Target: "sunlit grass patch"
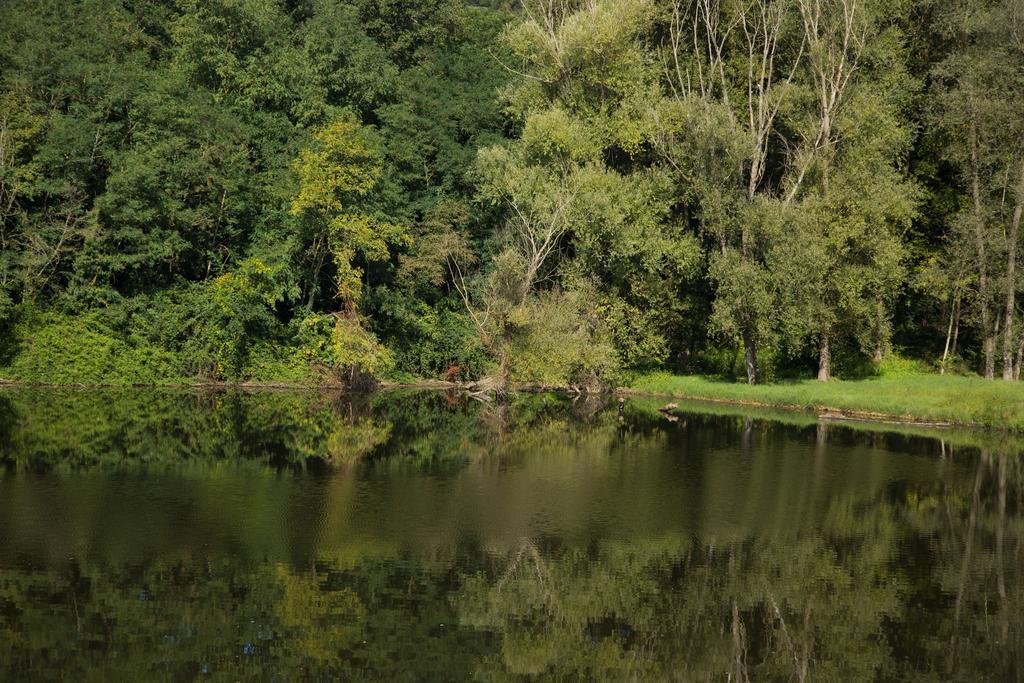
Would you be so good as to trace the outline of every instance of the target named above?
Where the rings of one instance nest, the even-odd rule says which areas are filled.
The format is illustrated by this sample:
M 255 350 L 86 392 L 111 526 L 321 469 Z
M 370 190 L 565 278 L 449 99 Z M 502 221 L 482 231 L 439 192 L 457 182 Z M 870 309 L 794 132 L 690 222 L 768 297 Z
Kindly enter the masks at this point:
M 631 390 L 698 399 L 723 400 L 808 409 L 852 411 L 928 421 L 950 422 L 1024 431 L 1024 384 L 969 377 L 910 374 L 850 381 L 837 380 L 825 383 L 807 380 L 750 386 L 745 384 L 695 376 L 678 376 L 667 373 L 650 373 L 637 378 L 628 386 Z

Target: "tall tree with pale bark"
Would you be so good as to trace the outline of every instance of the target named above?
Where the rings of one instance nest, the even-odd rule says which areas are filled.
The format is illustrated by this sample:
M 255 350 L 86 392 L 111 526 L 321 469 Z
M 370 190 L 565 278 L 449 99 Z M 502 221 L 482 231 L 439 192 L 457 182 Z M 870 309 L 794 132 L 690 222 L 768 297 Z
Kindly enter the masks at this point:
M 1017 261 L 1024 207 L 1024 11 L 1015 0 L 976 2 L 961 0 L 947 6 L 942 28 L 955 49 L 935 68 L 935 86 L 938 109 L 937 123 L 947 132 L 947 157 L 957 166 L 969 200 L 951 227 L 951 234 L 970 252 L 975 276 L 970 309 L 981 331 L 984 377 L 994 379 L 1001 344 L 1002 377 L 1008 381 L 1017 377 L 1022 335 L 1017 320 L 1017 291 L 1020 285 Z

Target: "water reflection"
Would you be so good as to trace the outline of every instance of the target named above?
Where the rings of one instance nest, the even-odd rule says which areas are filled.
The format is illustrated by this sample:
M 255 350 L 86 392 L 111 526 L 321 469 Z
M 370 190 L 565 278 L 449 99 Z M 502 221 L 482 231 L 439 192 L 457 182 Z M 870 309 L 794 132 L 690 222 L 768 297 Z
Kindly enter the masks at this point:
M 804 415 L 757 415 L 723 408 L 666 419 L 652 401 L 630 400 L 624 406 L 541 395 L 486 405 L 460 395 L 388 392 L 351 401 L 320 393 L 7 390 L 0 399 L 0 679 L 321 679 L 344 678 L 442 679 L 530 677 L 695 680 L 1018 679 L 1022 671 L 1022 501 L 1024 486 L 1019 443 L 992 435 L 883 433 L 816 423 Z

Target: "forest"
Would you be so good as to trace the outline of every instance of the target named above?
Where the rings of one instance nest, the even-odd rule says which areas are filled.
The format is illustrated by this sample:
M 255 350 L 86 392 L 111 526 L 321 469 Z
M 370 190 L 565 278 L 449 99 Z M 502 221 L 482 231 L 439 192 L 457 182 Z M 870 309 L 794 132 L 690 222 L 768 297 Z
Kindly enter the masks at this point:
M 515 383 L 597 390 L 653 370 L 764 382 L 790 378 L 865 378 L 893 368 L 1019 381 L 1024 363 L 1023 277 L 1017 265 L 1024 200 L 1024 2 L 1009 0 L 5 0 L 0 7 L 0 377 L 27 383 L 155 384 L 197 381 L 307 384 L 444 379 L 501 388 Z

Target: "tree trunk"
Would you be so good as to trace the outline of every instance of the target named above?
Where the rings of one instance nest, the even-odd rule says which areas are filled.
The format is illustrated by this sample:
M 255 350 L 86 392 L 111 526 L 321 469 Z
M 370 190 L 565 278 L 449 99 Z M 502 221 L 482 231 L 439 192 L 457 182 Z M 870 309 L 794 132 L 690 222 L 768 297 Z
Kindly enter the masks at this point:
M 753 385 L 758 383 L 757 353 L 756 346 L 752 335 L 748 332 L 744 332 L 743 337 L 744 346 L 745 366 L 748 384 Z
M 995 375 L 995 361 L 996 351 L 1002 323 L 1002 311 L 998 312 L 994 326 L 984 335 L 983 346 L 985 358 L 985 379 L 994 379 Z
M 956 358 L 958 351 L 958 341 L 962 307 L 962 297 L 958 296 L 956 303 L 956 312 L 953 336 L 952 345 L 950 353 L 952 358 Z
M 1004 330 L 1003 355 L 1003 380 L 1012 381 L 1014 369 L 1014 347 L 1013 330 L 1014 308 L 1014 287 L 1013 283 L 1014 275 L 1014 258 L 1011 254 L 1008 264 L 1007 278 L 1011 281 L 1007 284 L 1006 305 L 1006 317 Z
M 956 312 L 956 295 L 954 295 L 954 299 L 950 302 L 950 312 L 949 321 L 942 360 L 940 366 L 940 375 L 944 374 L 946 369 L 947 361 L 950 355 L 951 340 L 953 334 L 954 320 Z
M 883 361 L 886 351 L 886 347 L 889 341 L 889 336 L 887 332 L 886 308 L 883 301 L 880 298 L 876 303 L 876 315 L 875 346 L 873 359 L 876 365 Z
M 985 379 L 994 379 L 995 338 L 992 332 L 992 324 L 989 305 L 987 250 L 983 231 L 984 223 L 981 199 L 980 174 L 980 166 L 976 125 L 973 118 L 973 111 L 969 127 L 971 166 L 971 187 L 974 215 L 974 226 L 978 275 L 978 289 L 985 357 Z
M 998 335 L 989 331 L 984 334 L 983 349 L 985 359 L 984 372 L 985 379 L 994 379 L 995 373 L 995 355 Z M 989 318 L 986 314 L 985 318 Z M 985 326 L 983 321 L 983 328 Z
M 1018 190 L 1018 195 L 1013 215 L 1009 237 L 1006 282 L 1003 363 L 1003 379 L 1011 382 L 1014 378 L 1014 353 L 1013 323 L 1015 312 L 1015 292 L 1016 288 L 1015 267 L 1016 256 L 1020 235 L 1021 222 L 1024 211 L 1024 169 L 1022 167 Z
M 829 381 L 831 378 L 831 357 L 830 342 L 828 333 L 823 333 L 821 337 L 819 361 L 819 368 L 817 378 L 820 381 Z
M 1014 381 L 1020 381 L 1021 377 L 1022 365 L 1024 365 L 1024 334 L 1022 334 L 1020 338 L 1017 350 L 1014 377 Z

